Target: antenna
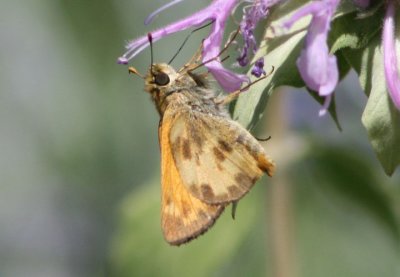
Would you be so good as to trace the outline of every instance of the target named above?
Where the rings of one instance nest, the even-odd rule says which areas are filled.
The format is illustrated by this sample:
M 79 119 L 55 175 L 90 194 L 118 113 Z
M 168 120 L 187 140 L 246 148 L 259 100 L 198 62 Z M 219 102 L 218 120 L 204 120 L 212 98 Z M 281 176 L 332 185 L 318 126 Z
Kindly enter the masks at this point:
M 152 35 L 153 34 L 149 33 L 147 35 L 150 46 L 151 57 L 151 61 L 150 70 L 152 74 L 153 75 L 154 75 L 153 72 L 153 40 Z
M 211 24 L 215 22 L 215 20 L 213 20 L 208 23 L 202 26 L 191 31 L 186 37 L 181 45 L 177 51 L 168 63 L 169 64 L 171 64 L 173 61 L 183 48 L 186 43 L 192 34 L 198 31 L 211 25 Z

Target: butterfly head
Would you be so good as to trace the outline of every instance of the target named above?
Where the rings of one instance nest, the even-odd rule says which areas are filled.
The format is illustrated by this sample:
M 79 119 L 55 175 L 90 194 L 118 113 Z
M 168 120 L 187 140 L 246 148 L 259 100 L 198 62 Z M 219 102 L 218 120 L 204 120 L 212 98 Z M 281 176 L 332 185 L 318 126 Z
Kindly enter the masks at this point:
M 185 96 L 181 93 L 183 89 L 187 90 L 192 87 L 197 85 L 195 81 L 189 74 L 175 71 L 175 69 L 169 65 L 164 63 L 160 63 L 158 64 L 153 64 L 149 69 L 147 74 L 144 79 L 145 79 L 145 89 L 151 96 L 160 114 L 163 114 L 166 106 L 173 102 L 177 104 L 182 101 L 184 101 Z
M 145 78 L 145 90 L 151 94 L 156 93 L 167 90 L 172 87 L 176 80 L 178 75 L 176 71 L 170 65 L 163 63 L 158 64 L 153 64 L 149 69 L 147 74 Z

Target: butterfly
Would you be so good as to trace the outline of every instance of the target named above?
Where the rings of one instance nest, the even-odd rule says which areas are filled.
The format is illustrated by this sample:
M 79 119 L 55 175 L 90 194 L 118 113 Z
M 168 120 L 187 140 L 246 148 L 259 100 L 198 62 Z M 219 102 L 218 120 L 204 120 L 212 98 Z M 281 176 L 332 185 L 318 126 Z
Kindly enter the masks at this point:
M 145 81 L 145 89 L 150 95 L 160 115 L 159 128 L 159 141 L 161 153 L 161 182 L 162 188 L 161 199 L 161 224 L 165 240 L 172 245 L 180 245 L 188 242 L 206 232 L 214 223 L 229 204 L 236 204 L 252 187 L 264 173 L 272 177 L 274 170 L 274 164 L 258 141 L 243 127 L 231 118 L 226 107 L 241 91 L 223 96 L 218 95 L 215 89 L 211 88 L 207 73 L 200 74 L 192 72 L 199 67 L 200 54 L 196 54 L 189 62 L 178 71 L 166 63 L 151 64 L 146 76 L 142 76 Z M 129 71 L 141 76 L 134 68 L 130 67 Z

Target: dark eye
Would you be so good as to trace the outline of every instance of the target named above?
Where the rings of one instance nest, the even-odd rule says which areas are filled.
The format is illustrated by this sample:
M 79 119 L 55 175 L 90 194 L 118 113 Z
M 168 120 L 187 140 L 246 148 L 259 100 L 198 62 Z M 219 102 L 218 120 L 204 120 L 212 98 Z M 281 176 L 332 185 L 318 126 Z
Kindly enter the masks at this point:
M 169 76 L 166 74 L 161 72 L 161 73 L 156 74 L 154 77 L 154 81 L 157 85 L 162 86 L 167 85 L 170 81 Z

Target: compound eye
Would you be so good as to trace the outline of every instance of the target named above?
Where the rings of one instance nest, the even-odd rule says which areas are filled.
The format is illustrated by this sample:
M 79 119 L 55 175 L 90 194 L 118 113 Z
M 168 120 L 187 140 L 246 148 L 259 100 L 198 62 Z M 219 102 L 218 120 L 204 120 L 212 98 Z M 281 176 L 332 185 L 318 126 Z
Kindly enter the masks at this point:
M 162 86 L 163 86 L 167 85 L 170 81 L 170 80 L 169 76 L 165 73 L 161 73 L 163 72 L 156 74 L 154 77 L 154 81 L 157 85 Z

